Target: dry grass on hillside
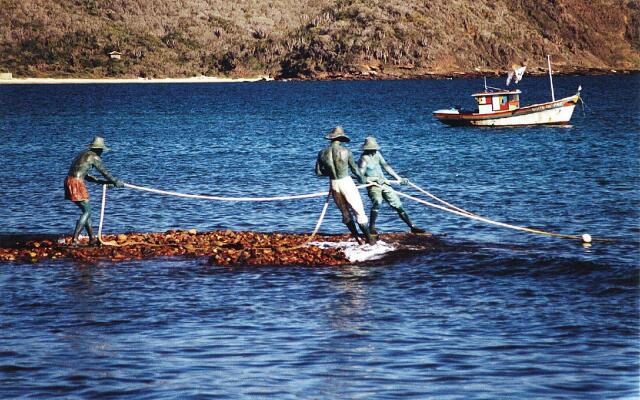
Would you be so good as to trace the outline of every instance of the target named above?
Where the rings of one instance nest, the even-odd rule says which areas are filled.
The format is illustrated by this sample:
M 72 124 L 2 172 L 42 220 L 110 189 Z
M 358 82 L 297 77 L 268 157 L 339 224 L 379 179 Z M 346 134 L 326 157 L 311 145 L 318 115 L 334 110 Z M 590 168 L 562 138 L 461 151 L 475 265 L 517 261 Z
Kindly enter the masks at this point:
M 21 76 L 107 76 L 150 77 L 212 75 L 244 76 L 262 74 L 319 77 L 343 73 L 422 75 L 430 73 L 470 72 L 508 68 L 513 62 L 526 63 L 534 69 L 543 66 L 546 54 L 552 54 L 559 68 L 640 69 L 640 2 L 604 0 L 585 2 L 581 0 L 435 0 L 430 2 L 391 0 L 239 0 L 232 2 L 217 0 L 146 0 L 105 2 L 96 0 L 0 0 L 0 8 L 8 12 L 0 13 L 0 68 Z M 124 52 L 123 61 L 111 61 L 107 55 L 112 49 Z

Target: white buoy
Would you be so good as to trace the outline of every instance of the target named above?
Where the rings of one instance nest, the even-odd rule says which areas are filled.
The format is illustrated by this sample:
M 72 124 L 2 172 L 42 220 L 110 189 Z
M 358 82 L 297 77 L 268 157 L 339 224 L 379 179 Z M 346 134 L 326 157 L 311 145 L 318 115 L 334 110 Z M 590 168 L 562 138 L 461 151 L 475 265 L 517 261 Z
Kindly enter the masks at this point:
M 587 234 L 583 234 L 582 237 L 582 241 L 585 243 L 591 243 L 592 239 L 591 235 Z

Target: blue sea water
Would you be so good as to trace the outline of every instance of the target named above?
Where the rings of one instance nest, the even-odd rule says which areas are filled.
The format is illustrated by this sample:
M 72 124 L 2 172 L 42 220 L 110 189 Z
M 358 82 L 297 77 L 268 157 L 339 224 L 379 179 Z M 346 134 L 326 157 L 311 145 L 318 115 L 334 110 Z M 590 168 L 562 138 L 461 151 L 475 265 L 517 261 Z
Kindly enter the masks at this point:
M 231 196 L 272 196 L 326 191 L 327 182 L 313 175 L 316 154 L 326 143 L 322 136 L 340 123 L 353 140 L 349 145 L 357 159 L 365 136 L 375 135 L 386 158 L 398 173 L 455 205 L 501 222 L 558 232 L 621 239 L 585 247 L 577 241 L 528 234 L 471 221 L 405 200 L 405 207 L 416 224 L 441 237 L 451 247 L 343 267 L 216 267 L 200 259 L 166 259 L 89 265 L 63 261 L 0 264 L 0 398 L 242 398 L 627 399 L 640 397 L 640 285 L 640 75 L 592 77 L 555 76 L 556 97 L 573 94 L 581 84 L 586 107 L 577 106 L 571 126 L 489 129 L 444 127 L 431 117 L 431 111 L 459 104 L 471 106 L 469 94 L 483 87 L 478 79 L 378 82 L 272 82 L 220 84 L 0 85 L 0 234 L 70 234 L 79 210 L 64 198 L 63 181 L 73 157 L 100 133 L 114 150 L 103 157 L 110 172 L 129 183 L 174 191 Z M 105 233 L 177 229 L 311 232 L 322 207 L 323 198 L 273 203 L 225 203 L 165 197 L 127 189 L 108 191 Z M 520 83 L 523 104 L 549 100 L 548 80 L 531 77 Z M 405 231 L 407 227 L 384 205 L 378 223 L 382 232 Z M 329 233 L 346 232 L 338 211 L 332 206 L 321 231 Z M 93 184 L 91 191 L 94 214 L 99 210 L 100 188 Z

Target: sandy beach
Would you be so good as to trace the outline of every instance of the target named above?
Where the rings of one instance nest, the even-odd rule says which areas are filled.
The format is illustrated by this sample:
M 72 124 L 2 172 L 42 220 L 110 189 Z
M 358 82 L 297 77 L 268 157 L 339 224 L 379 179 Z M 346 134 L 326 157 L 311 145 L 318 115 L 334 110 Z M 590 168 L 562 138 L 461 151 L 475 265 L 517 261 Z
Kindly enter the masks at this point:
M 199 77 L 179 78 L 122 78 L 115 78 L 111 79 L 107 78 L 22 78 L 0 79 L 0 84 L 112 84 L 135 83 L 140 83 L 144 84 L 149 83 L 231 83 L 246 82 L 269 81 L 274 79 L 268 76 L 260 76 L 248 78 L 230 78 L 220 77 L 198 76 Z

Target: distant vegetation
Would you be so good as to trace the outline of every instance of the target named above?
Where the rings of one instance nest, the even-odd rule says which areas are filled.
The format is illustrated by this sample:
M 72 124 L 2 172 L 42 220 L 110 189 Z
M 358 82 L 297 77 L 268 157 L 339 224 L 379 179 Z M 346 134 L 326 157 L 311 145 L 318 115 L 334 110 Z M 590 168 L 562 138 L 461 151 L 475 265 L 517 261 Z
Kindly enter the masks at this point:
M 371 77 L 398 77 L 487 72 L 509 69 L 513 63 L 526 64 L 533 73 L 545 67 L 547 53 L 552 55 L 556 69 L 566 72 L 597 70 L 640 70 L 640 2 L 632 0 L 434 0 L 430 1 L 402 0 L 143 0 L 116 1 L 84 0 L 0 0 L 0 72 L 10 72 L 19 77 L 180 77 L 202 75 L 252 76 L 259 75 L 306 78 Z M 115 50 L 123 52 L 122 60 L 110 60 L 108 53 Z

